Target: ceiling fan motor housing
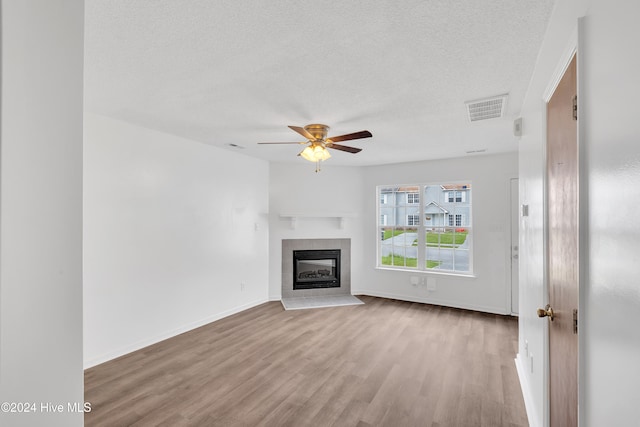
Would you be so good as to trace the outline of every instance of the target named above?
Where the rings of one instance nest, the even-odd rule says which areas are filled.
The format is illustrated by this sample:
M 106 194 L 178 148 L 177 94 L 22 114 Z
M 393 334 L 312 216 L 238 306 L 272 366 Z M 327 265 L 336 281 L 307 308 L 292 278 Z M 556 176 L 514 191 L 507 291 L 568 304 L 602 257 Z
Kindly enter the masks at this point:
M 329 126 L 322 124 L 311 124 L 304 127 L 304 129 L 312 135 L 316 140 L 325 141 L 329 130 Z

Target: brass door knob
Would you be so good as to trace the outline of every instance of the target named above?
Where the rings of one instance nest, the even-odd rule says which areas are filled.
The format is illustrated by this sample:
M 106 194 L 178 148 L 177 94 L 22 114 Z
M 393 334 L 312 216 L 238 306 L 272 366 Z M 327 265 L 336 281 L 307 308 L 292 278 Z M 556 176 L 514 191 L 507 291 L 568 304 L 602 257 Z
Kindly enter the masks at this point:
M 549 304 L 547 304 L 544 309 L 541 308 L 537 309 L 537 313 L 538 317 L 549 317 L 549 318 L 552 322 L 554 318 L 554 314 L 553 310 Z

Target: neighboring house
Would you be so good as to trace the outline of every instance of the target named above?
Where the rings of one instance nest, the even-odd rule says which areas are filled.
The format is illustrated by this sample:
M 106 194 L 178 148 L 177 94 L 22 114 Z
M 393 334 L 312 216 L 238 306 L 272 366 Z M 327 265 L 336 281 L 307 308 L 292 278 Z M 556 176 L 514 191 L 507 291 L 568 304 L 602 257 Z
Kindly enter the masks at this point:
M 380 225 L 408 227 L 420 225 L 420 210 L 422 202 L 424 216 L 423 225 L 436 229 L 446 227 L 469 227 L 471 223 L 471 184 L 444 184 L 442 185 L 429 185 L 424 187 L 424 194 L 420 194 L 420 187 L 416 186 L 395 187 L 383 188 L 380 192 Z

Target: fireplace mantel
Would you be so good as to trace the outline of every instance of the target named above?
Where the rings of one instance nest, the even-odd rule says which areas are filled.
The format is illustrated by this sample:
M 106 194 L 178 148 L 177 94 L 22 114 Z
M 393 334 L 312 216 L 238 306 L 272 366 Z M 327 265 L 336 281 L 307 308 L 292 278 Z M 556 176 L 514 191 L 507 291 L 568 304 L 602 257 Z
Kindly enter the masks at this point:
M 328 213 L 320 213 L 316 212 L 308 213 L 288 213 L 280 213 L 280 218 L 289 219 L 290 221 L 291 229 L 296 229 L 297 227 L 298 219 L 311 218 L 316 218 L 339 219 L 339 228 L 344 230 L 345 226 L 346 218 L 353 218 L 357 216 L 355 213 L 340 212 Z

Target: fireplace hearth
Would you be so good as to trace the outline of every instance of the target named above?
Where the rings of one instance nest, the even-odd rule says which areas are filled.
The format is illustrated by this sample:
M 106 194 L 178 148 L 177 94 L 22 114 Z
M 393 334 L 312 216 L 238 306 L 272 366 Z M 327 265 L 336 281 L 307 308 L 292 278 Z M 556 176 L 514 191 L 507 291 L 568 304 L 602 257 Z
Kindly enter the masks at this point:
M 331 288 L 340 287 L 340 267 L 341 251 L 338 249 L 330 250 L 297 250 L 293 251 L 293 290 L 304 289 Z

